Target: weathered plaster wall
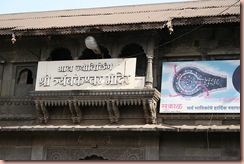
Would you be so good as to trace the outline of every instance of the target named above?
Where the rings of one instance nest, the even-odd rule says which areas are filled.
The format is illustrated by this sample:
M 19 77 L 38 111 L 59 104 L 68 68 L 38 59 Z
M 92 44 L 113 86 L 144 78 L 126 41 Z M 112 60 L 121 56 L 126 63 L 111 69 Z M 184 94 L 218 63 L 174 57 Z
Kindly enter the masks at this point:
M 232 160 L 240 160 L 240 133 L 212 132 L 207 133 L 186 132 L 162 132 L 159 136 L 159 133 L 143 132 L 45 132 L 47 133 L 39 132 L 30 133 L 24 132 L 15 132 L 7 133 L 5 132 L 0 134 L 0 159 L 7 160 L 81 160 L 88 156 L 95 155 L 112 160 L 168 160 L 178 160 L 182 161 L 187 160 L 210 160 L 208 161 L 217 160 L 225 161 Z
M 30 134 L 25 132 L 16 134 L 16 132 L 12 132 L 14 133 L 2 134 L 0 136 L 1 140 L 0 141 L 0 159 L 7 160 L 79 160 L 83 159 L 92 155 L 96 155 L 110 160 L 158 160 L 158 138 L 157 134 L 151 134 L 143 132 L 74 132 L 54 132 L 38 133 L 38 132 Z
M 240 142 L 240 133 L 233 133 L 219 132 L 221 133 L 215 132 L 206 132 L 204 133 L 190 132 L 172 133 L 162 133 L 160 137 L 160 141 L 159 158 L 161 160 L 196 160 L 200 161 L 202 160 L 206 161 L 207 160 L 211 161 L 216 160 L 224 161 L 233 160 L 237 160 L 237 161 L 241 159 Z

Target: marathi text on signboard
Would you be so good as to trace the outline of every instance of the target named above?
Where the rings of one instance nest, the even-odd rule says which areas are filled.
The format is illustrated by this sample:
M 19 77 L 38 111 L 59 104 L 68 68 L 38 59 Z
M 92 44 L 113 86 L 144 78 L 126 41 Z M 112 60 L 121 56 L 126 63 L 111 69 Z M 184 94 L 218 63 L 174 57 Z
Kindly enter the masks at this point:
M 85 60 L 63 61 L 47 61 L 38 63 L 38 67 L 36 85 L 36 91 L 59 90 L 76 90 L 99 89 L 125 89 L 141 87 L 138 84 L 138 77 L 136 81 L 135 74 L 136 58 L 129 58 L 127 59 L 111 59 L 89 60 Z
M 240 113 L 240 60 L 221 60 L 219 61 L 203 61 L 181 62 L 164 62 L 162 66 L 161 100 L 160 101 L 160 113 Z

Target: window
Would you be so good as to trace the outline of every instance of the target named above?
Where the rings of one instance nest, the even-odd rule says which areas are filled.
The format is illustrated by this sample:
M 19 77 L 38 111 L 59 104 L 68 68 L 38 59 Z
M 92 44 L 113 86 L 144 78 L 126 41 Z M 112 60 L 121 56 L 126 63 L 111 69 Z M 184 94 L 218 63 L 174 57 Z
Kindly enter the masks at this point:
M 34 87 L 36 75 L 36 66 L 32 64 L 26 65 L 17 64 L 19 65 L 15 66 L 16 69 L 15 80 L 16 81 L 15 84 L 14 92 L 15 96 L 25 96 L 29 95 L 29 91 L 35 90 L 34 89 Z
M 94 59 L 102 59 L 111 58 L 111 55 L 110 57 L 109 52 L 106 47 L 102 46 L 99 46 L 100 50 L 101 50 L 101 54 L 96 54 L 91 50 L 87 48 L 86 48 L 82 51 L 82 55 L 78 58 L 79 60 Z
M 32 71 L 28 69 L 25 69 L 21 71 L 17 80 L 17 84 L 33 84 L 33 82 Z
M 57 48 L 53 50 L 50 55 L 48 59 L 49 60 L 53 61 L 66 60 L 70 60 L 74 59 L 72 58 L 70 50 L 69 50 L 65 48 Z
M 136 75 L 139 76 L 145 76 L 146 72 L 147 64 L 147 58 L 145 52 L 144 54 L 144 49 L 138 44 L 136 44 L 132 43 L 134 44 L 129 44 L 125 46 L 122 50 L 120 55 L 119 56 L 119 57 L 124 58 L 131 58 L 135 57 L 137 58 L 136 67 Z

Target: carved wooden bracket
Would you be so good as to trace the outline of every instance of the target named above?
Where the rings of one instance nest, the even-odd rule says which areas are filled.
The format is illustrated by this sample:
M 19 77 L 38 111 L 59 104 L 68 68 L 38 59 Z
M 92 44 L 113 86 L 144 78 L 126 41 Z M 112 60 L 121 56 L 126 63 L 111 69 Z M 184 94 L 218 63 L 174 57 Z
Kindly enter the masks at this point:
M 120 116 L 119 106 L 126 105 L 142 105 L 144 113 L 145 122 L 149 124 L 153 124 L 157 123 L 157 113 L 156 115 L 157 102 L 160 97 L 160 93 L 154 88 L 144 88 L 144 89 L 110 90 L 85 91 L 54 91 L 56 92 L 48 91 L 34 91 L 29 93 L 33 98 L 35 102 L 37 110 L 39 114 L 39 119 L 43 122 L 47 123 L 49 116 L 48 109 L 47 111 L 47 106 L 68 106 L 71 113 L 71 119 L 74 124 L 76 123 L 79 124 L 82 120 L 82 108 L 86 106 L 106 106 L 108 111 L 108 116 L 110 123 L 118 123 Z
M 107 103 L 107 108 L 109 115 L 110 123 L 118 123 L 119 119 L 119 114 L 120 116 L 119 110 L 117 105 L 116 105 L 114 100 L 109 101 L 105 102 Z
M 36 108 L 38 113 L 38 118 L 41 124 L 42 122 L 47 123 L 49 118 L 49 113 L 44 103 L 40 101 L 35 101 Z
M 69 102 L 69 108 L 71 112 L 71 118 L 74 124 L 78 123 L 79 124 L 80 123 L 82 118 L 81 117 L 81 111 L 80 106 L 78 106 L 76 102 L 70 101 Z

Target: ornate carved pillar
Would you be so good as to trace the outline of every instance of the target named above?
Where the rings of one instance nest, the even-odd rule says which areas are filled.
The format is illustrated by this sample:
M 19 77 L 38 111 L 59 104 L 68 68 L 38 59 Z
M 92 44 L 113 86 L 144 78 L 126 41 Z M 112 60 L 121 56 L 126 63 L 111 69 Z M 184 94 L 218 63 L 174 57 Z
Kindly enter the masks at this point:
M 153 88 L 153 76 L 152 65 L 152 61 L 153 57 L 152 56 L 148 56 L 147 54 L 148 63 L 147 64 L 147 70 L 145 82 L 145 87 L 148 88 Z
M 153 75 L 152 62 L 154 55 L 154 34 L 152 34 L 148 44 L 147 53 L 147 69 L 145 81 L 145 87 L 148 88 L 153 88 Z

